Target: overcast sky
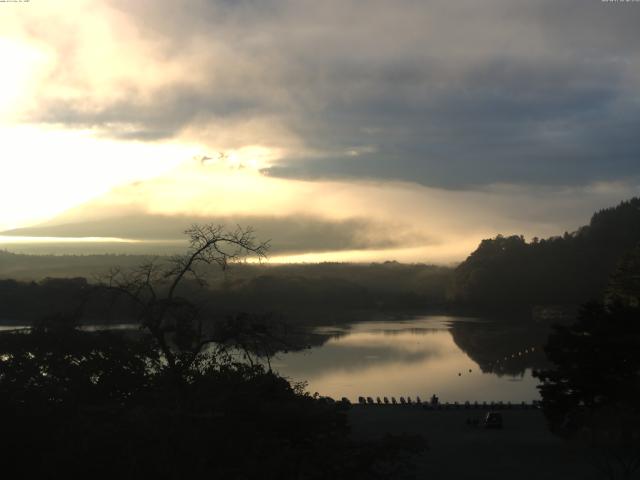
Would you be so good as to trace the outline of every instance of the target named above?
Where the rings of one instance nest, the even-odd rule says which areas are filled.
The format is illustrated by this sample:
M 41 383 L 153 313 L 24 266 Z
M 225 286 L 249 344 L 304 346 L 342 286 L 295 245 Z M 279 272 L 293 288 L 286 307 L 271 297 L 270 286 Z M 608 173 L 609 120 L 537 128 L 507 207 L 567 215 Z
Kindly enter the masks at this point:
M 481 238 L 501 233 L 545 236 L 571 230 L 588 221 L 591 212 L 639 193 L 640 173 L 640 2 L 603 2 L 599 0 L 184 0 L 75 0 L 0 3 L 0 163 L 0 230 L 46 223 L 82 222 L 96 216 L 200 216 L 213 219 L 252 218 L 262 225 L 277 216 L 274 228 L 284 231 L 293 223 L 301 243 L 290 251 L 311 254 L 304 259 L 379 259 L 391 257 L 409 261 L 449 261 L 463 258 Z M 340 253 L 318 247 L 317 238 L 325 235 Z M 301 224 L 315 232 L 314 242 L 305 243 Z

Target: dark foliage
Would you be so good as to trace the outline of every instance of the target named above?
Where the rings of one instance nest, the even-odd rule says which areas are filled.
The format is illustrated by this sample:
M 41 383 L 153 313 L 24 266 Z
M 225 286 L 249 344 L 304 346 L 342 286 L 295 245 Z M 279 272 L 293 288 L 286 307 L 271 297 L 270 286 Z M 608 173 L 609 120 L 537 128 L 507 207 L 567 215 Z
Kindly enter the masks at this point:
M 561 326 L 551 335 L 545 350 L 550 361 L 555 365 L 555 369 L 536 373 L 543 383 L 540 388 L 546 413 L 553 426 L 563 426 L 570 430 L 584 424 L 588 416 L 600 409 L 611 407 L 640 414 L 640 312 L 638 308 L 617 303 L 607 306 L 600 303 L 592 303 L 584 306 L 576 323 L 570 326 Z M 571 422 L 565 422 L 570 416 Z
M 556 368 L 537 373 L 542 382 L 540 389 L 545 414 L 553 431 L 588 448 L 590 459 L 607 478 L 634 478 L 640 467 L 640 286 L 637 279 L 640 272 L 638 257 L 640 249 L 636 248 L 624 256 L 611 278 L 606 291 L 605 302 L 592 302 L 583 307 L 575 324 L 558 328 L 550 337 L 545 352 Z
M 171 479 L 205 475 L 215 478 L 242 479 L 387 478 L 403 474 L 405 463 L 399 461 L 403 456 L 422 449 L 421 440 L 408 437 L 391 437 L 379 443 L 361 444 L 351 442 L 343 406 L 311 397 L 278 376 L 265 371 L 258 365 L 234 363 L 227 359 L 202 355 L 179 375 L 166 367 L 161 355 L 146 335 L 80 331 L 67 318 L 57 317 L 29 331 L 0 334 L 0 409 L 2 432 L 0 443 L 4 471 L 16 472 L 12 478 L 146 478 Z
M 640 466 L 640 308 L 617 300 L 609 304 L 593 303 L 584 306 L 575 324 L 556 328 L 545 350 L 555 368 L 535 373 L 542 382 L 540 388 L 544 411 L 552 431 L 577 443 L 590 450 L 590 456 L 599 469 L 610 478 L 631 478 Z
M 640 307 L 640 244 L 625 255 L 624 255 L 616 270 L 611 277 L 606 293 L 606 297 L 611 301 L 617 301 L 636 307 Z
M 543 383 L 540 388 L 544 400 L 545 412 L 554 428 L 561 424 L 564 430 L 568 432 L 585 424 L 588 415 L 601 409 L 615 408 L 624 411 L 640 413 L 640 284 L 637 279 L 640 274 L 639 246 L 624 256 L 611 277 L 604 302 L 591 302 L 583 305 L 576 322 L 569 325 L 557 325 L 554 332 L 549 337 L 545 350 L 546 355 L 556 368 L 536 373 Z
M 226 278 L 218 278 L 215 268 L 203 273 L 209 284 L 208 288 L 201 288 L 193 279 L 186 279 L 181 286 L 180 295 L 199 305 L 208 318 L 228 316 L 242 310 L 254 313 L 277 312 L 299 322 L 312 321 L 319 316 L 325 323 L 329 313 L 335 313 L 329 318 L 336 319 L 348 311 L 347 319 L 353 319 L 353 310 L 402 310 L 441 306 L 445 301 L 445 291 L 451 276 L 451 269 L 421 265 L 405 265 L 389 263 L 365 265 L 333 264 L 278 266 L 235 265 Z M 95 283 L 79 276 L 78 278 L 46 278 L 37 282 L 16 281 L 10 279 L 0 280 L 0 320 L 29 324 L 51 311 L 72 313 L 82 306 L 85 321 L 95 323 L 114 321 L 123 323 L 136 321 L 125 298 L 114 304 L 112 295 L 94 288 Z
M 62 281 L 63 295 L 54 290 L 54 299 L 68 303 L 62 313 L 26 329 L 0 335 L 0 412 L 3 428 L 0 449 L 6 457 L 4 468 L 26 478 L 141 478 L 172 479 L 207 476 L 230 479 L 387 478 L 400 475 L 405 465 L 400 456 L 423 448 L 420 438 L 389 438 L 381 443 L 362 444 L 351 441 L 342 404 L 314 398 L 251 359 L 270 357 L 280 339 L 278 330 L 270 318 L 239 314 L 206 330 L 202 326 L 207 314 L 195 292 L 208 283 L 203 273 L 211 264 L 226 269 L 229 264 L 252 255 L 263 259 L 269 245 L 255 241 L 251 228 L 226 231 L 223 226 L 195 225 L 185 232 L 190 237 L 187 253 L 160 261 L 153 259 L 129 270 L 114 268 L 101 282 L 90 286 L 85 280 Z M 141 328 L 128 333 L 82 331 L 77 327 L 88 310 L 111 297 Z M 234 352 L 242 350 L 247 362 L 236 362 Z
M 12 279 L 0 280 L 0 320 L 12 320 L 33 322 L 44 317 L 50 312 L 60 312 L 71 313 L 80 308 L 89 290 L 89 284 L 85 278 L 46 278 L 39 282 L 20 282 Z
M 624 254 L 640 243 L 640 198 L 634 198 L 613 208 L 606 209 L 594 214 L 589 225 L 581 228 L 575 232 L 541 240 L 535 239 L 528 244 L 522 236 L 499 236 L 490 240 L 483 240 L 479 247 L 456 269 L 453 290 L 454 300 L 480 306 L 523 307 L 529 308 L 534 305 L 567 304 L 579 305 L 600 295 L 606 286 L 609 277 Z

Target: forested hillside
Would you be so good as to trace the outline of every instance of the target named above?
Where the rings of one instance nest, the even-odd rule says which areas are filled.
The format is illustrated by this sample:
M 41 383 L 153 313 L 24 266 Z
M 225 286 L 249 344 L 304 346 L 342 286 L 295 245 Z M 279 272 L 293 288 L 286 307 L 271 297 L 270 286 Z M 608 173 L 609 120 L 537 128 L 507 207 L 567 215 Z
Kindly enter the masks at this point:
M 623 256 L 640 243 L 640 198 L 633 198 L 614 207 L 601 210 L 593 215 L 589 224 L 574 232 L 546 239 L 534 239 L 529 243 L 521 236 L 498 236 L 493 239 L 483 240 L 479 246 L 455 271 L 451 297 L 455 302 L 499 308 L 509 308 L 517 306 L 554 305 L 574 305 L 602 296 L 609 280 Z
M 296 317 L 315 315 L 326 317 L 327 312 L 346 311 L 352 316 L 352 310 L 394 310 L 440 308 L 446 301 L 446 289 L 451 280 L 452 269 L 430 265 L 388 262 L 373 264 L 351 264 L 331 263 L 300 265 L 279 265 L 235 264 L 224 273 L 214 269 L 203 269 L 201 277 L 207 281 L 208 288 L 203 289 L 194 282 L 185 282 L 181 294 L 196 302 L 213 315 L 236 311 L 285 313 L 294 311 Z M 51 312 L 77 310 L 82 305 L 84 319 L 94 322 L 110 320 L 127 321 L 126 314 L 119 306 L 113 306 L 107 298 L 90 287 L 118 264 L 126 271 L 140 264 L 146 258 L 137 256 L 115 256 L 63 257 L 16 255 L 0 252 L 0 260 L 7 259 L 11 264 L 9 270 L 23 272 L 23 278 L 46 272 L 38 267 L 49 266 L 52 278 L 35 277 L 32 281 L 4 278 L 0 267 L 0 321 L 32 322 Z M 167 259 L 157 258 L 158 263 Z M 64 265 L 67 260 L 69 266 L 65 269 Z

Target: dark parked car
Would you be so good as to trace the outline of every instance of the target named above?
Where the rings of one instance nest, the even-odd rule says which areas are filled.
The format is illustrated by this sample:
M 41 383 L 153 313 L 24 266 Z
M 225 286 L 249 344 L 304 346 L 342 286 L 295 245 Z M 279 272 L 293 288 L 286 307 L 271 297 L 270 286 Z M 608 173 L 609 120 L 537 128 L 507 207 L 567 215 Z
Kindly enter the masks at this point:
M 497 412 L 488 412 L 485 417 L 483 424 L 484 428 L 500 429 L 503 427 L 503 421 L 501 413 Z

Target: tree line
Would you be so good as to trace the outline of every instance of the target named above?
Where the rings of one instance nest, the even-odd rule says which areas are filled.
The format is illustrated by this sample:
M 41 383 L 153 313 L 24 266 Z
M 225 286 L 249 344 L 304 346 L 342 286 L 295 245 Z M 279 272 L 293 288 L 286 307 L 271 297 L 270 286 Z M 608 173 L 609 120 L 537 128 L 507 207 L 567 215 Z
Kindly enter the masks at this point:
M 593 215 L 589 224 L 571 233 L 545 239 L 534 238 L 528 243 L 522 235 L 502 236 L 483 240 L 477 249 L 455 269 L 450 296 L 454 302 L 484 307 L 527 308 L 537 305 L 579 305 L 591 299 L 598 298 L 606 287 L 610 276 L 616 269 L 624 255 L 640 243 L 640 198 L 633 198 L 614 207 L 601 210 Z
M 388 437 L 374 442 L 359 442 L 352 440 L 344 411 L 349 402 L 336 402 L 306 393 L 303 384 L 293 384 L 252 359 L 268 358 L 276 342 L 283 341 L 275 325 L 262 316 L 240 315 L 211 329 L 202 328 L 209 314 L 189 294 L 195 285 L 206 286 L 202 271 L 211 265 L 226 269 L 232 262 L 251 256 L 263 258 L 269 245 L 257 242 L 250 229 L 227 231 L 218 225 L 195 225 L 186 232 L 191 240 L 187 253 L 159 261 L 148 261 L 132 269 L 113 269 L 92 285 L 83 280 L 70 280 L 80 294 L 72 309 L 53 311 L 34 322 L 31 329 L 0 333 L 0 417 L 3 433 L 0 439 L 4 470 L 19 478 L 49 478 L 70 477 L 179 479 L 198 475 L 234 479 L 402 478 L 410 472 L 406 458 L 426 448 L 422 438 L 409 436 Z M 86 299 L 97 294 L 104 300 L 119 302 L 139 328 L 139 332 L 87 331 L 79 328 L 85 320 Z

